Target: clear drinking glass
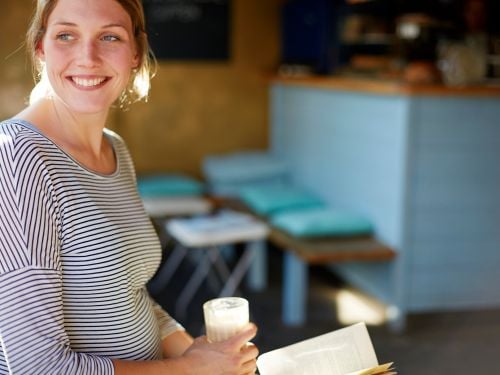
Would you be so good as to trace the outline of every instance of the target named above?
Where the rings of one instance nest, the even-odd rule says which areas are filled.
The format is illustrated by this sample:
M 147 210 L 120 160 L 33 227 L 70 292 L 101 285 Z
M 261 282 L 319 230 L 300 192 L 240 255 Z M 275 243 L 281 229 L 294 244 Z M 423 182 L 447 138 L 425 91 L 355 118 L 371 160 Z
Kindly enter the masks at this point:
M 205 324 L 207 337 L 210 342 L 217 342 L 225 340 L 240 332 L 245 325 L 249 322 L 249 305 L 246 299 L 238 297 L 224 297 L 210 300 L 204 303 L 203 307 Z

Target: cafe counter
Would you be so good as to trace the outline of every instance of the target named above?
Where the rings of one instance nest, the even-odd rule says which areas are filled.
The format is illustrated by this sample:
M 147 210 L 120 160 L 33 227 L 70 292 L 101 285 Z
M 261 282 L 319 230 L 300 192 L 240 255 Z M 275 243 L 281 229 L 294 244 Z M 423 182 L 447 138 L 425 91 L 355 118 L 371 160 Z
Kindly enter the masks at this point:
M 391 81 L 341 77 L 321 77 L 317 78 L 274 78 L 270 86 L 271 150 L 291 167 L 293 181 L 315 192 L 334 208 L 347 209 L 364 214 L 372 220 L 378 237 L 397 251 L 397 257 L 391 261 L 336 264 L 328 266 L 350 283 L 386 303 L 389 316 L 395 326 L 404 327 L 405 317 L 409 312 L 465 309 L 483 307 L 500 307 L 500 273 L 496 270 L 500 261 L 498 225 L 500 218 L 500 88 L 484 86 L 471 87 L 417 86 Z

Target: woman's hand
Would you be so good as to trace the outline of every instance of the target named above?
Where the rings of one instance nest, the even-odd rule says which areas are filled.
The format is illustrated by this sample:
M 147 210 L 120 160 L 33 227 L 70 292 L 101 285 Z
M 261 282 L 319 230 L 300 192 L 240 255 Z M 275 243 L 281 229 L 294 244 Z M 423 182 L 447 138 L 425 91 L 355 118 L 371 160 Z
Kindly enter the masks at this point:
M 254 324 L 249 323 L 247 327 L 240 333 L 227 340 L 216 343 L 209 343 L 205 335 L 195 339 L 194 343 L 187 349 L 183 356 L 189 367 L 189 373 L 197 374 L 218 375 L 241 375 L 254 374 L 256 370 L 256 359 L 258 354 L 258 350 L 256 346 L 248 342 L 256 335 L 257 329 Z

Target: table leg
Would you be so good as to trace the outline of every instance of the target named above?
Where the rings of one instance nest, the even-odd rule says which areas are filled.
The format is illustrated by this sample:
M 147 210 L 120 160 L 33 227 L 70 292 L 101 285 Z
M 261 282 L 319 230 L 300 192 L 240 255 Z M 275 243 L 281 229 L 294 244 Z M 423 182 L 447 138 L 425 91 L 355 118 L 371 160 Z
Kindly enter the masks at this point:
M 210 269 L 211 265 L 211 258 L 209 254 L 211 250 L 208 250 L 204 257 L 200 261 L 193 274 L 185 286 L 182 290 L 176 303 L 176 314 L 179 319 L 185 317 L 187 307 L 191 301 L 194 295 L 199 288 L 202 282 L 206 277 Z
M 220 293 L 218 297 L 232 296 L 252 262 L 252 259 L 255 253 L 252 241 L 246 245 L 245 250 L 238 261 L 232 273 L 227 279 L 224 287 Z
M 220 277 L 223 284 L 224 284 L 226 280 L 231 276 L 231 272 L 228 266 L 225 262 L 224 257 L 220 250 L 217 246 L 212 246 L 209 251 L 211 262 L 214 266 Z
M 306 317 L 308 286 L 308 264 L 306 263 L 289 251 L 284 252 L 283 277 L 283 285 L 282 320 L 285 325 L 297 326 L 305 323 Z
M 267 250 L 267 246 L 266 241 L 260 240 L 262 241 L 255 241 L 248 244 L 247 246 L 251 246 L 252 259 L 248 273 L 246 279 L 246 283 L 249 290 L 256 292 L 263 291 L 267 286 L 268 264 Z

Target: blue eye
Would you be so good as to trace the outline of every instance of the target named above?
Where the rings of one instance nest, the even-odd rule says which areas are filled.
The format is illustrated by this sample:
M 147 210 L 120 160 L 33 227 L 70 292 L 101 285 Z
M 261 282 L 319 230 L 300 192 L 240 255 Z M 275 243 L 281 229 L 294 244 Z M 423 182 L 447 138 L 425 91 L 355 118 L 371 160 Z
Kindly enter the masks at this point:
M 106 35 L 102 37 L 102 40 L 107 41 L 113 42 L 114 41 L 119 41 L 120 39 L 120 38 L 114 35 Z
M 69 41 L 74 39 L 72 35 L 68 33 L 62 33 L 57 35 L 57 39 L 60 40 L 65 41 Z

